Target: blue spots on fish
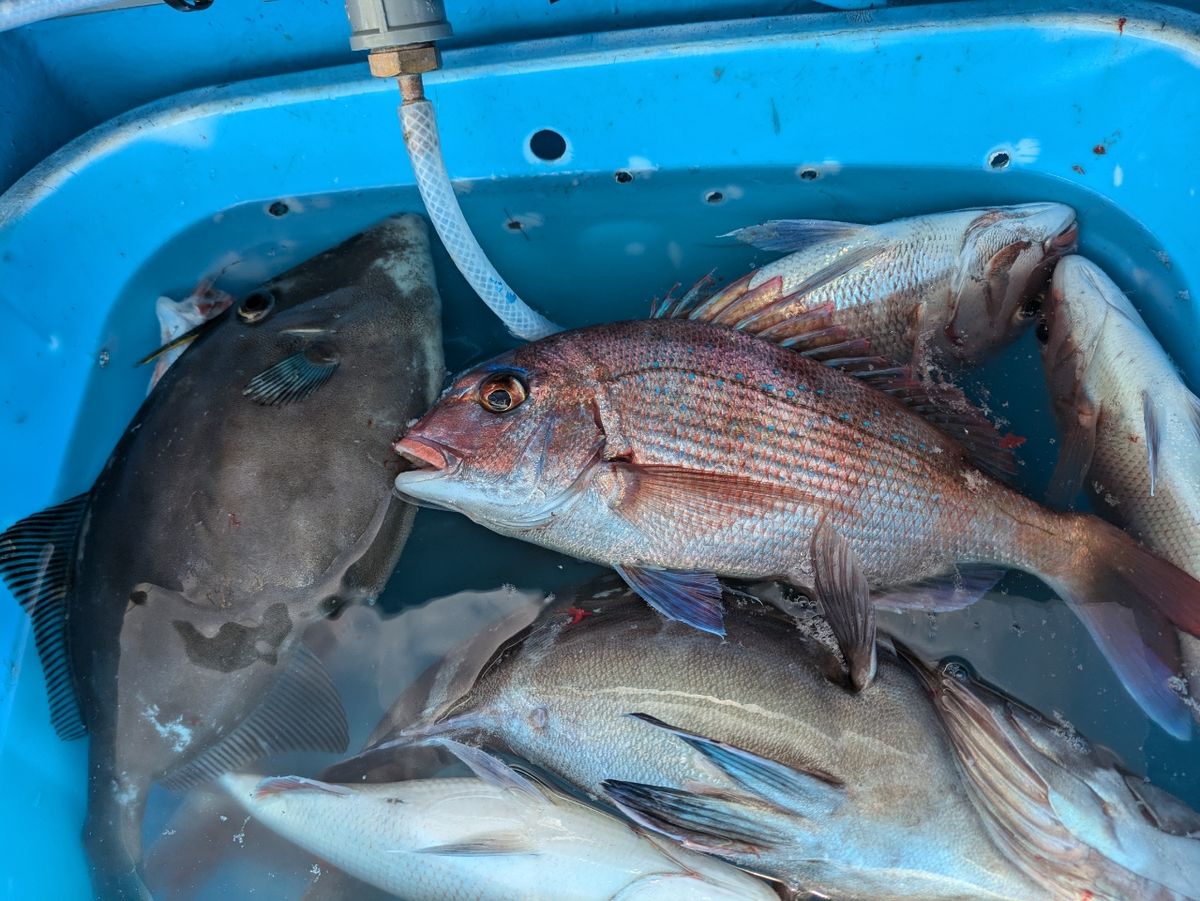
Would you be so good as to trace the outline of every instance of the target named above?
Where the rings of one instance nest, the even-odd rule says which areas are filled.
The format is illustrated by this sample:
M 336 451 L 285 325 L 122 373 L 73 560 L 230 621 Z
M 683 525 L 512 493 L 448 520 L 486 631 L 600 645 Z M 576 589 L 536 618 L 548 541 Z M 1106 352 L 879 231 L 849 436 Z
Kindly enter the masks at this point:
M 761 387 L 763 391 L 770 393 L 774 392 L 775 388 L 773 384 L 767 383 L 763 383 Z
M 871 420 L 864 419 L 862 422 L 862 426 L 868 429 L 872 428 L 873 424 Z
M 850 414 L 847 412 L 840 413 L 838 418 L 842 421 L 849 422 L 851 418 Z
M 792 389 L 787 389 L 785 393 L 787 398 L 793 398 L 796 396 L 796 392 Z
M 687 378 L 689 382 L 694 382 L 696 378 L 696 373 L 688 371 Z
M 736 381 L 744 381 L 744 374 L 739 372 L 740 373 L 735 373 L 734 377 Z

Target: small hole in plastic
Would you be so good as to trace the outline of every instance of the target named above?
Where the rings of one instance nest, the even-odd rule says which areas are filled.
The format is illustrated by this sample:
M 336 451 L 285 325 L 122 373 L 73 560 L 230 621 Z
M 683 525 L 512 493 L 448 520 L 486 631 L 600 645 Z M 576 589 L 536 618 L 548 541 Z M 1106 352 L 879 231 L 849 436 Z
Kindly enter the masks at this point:
M 707 203 L 714 204 L 721 203 L 724 199 L 724 194 L 719 191 L 711 191 L 706 194 L 705 199 Z
M 810 181 L 818 178 L 818 173 L 816 169 L 812 168 L 805 168 L 800 171 L 799 176 L 802 180 Z
M 517 232 L 522 230 L 522 223 L 516 219 L 511 219 L 506 222 L 506 228 L 511 231 Z
M 282 201 L 274 201 L 268 208 L 268 213 L 272 216 L 277 218 L 285 216 L 289 211 L 288 205 Z
M 628 184 L 633 180 L 633 176 L 631 172 L 622 169 L 615 172 L 614 177 L 617 183 L 622 184 Z
M 559 160 L 565 155 L 567 148 L 566 140 L 562 135 L 552 129 L 543 129 L 534 133 L 529 140 L 529 147 L 532 154 L 540 160 L 551 162 Z
M 989 158 L 989 166 L 993 169 L 1000 170 L 1009 166 L 1011 159 L 1009 153 L 1002 151 L 995 151 Z

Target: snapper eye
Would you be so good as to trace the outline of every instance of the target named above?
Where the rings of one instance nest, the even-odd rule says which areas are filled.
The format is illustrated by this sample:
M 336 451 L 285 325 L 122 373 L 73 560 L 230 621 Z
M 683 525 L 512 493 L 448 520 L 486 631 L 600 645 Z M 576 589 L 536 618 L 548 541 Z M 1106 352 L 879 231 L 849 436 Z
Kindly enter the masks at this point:
M 498 414 L 507 412 L 519 406 L 527 397 L 526 385 L 515 375 L 511 373 L 491 374 L 481 385 L 479 391 L 479 400 L 482 406 L 489 411 Z

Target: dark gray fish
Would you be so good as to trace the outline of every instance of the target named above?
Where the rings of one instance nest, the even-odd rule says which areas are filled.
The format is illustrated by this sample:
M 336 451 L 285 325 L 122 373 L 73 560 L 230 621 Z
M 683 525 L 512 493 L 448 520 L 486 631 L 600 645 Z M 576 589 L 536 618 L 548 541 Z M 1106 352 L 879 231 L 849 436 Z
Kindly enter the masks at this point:
M 439 307 L 424 221 L 409 215 L 391 219 L 251 292 L 221 321 L 206 326 L 146 400 L 89 493 L 25 520 L 0 535 L 0 574 L 29 613 L 47 679 L 54 726 L 63 739 L 90 735 L 89 801 L 85 840 L 93 865 L 95 891 L 106 897 L 142 897 L 140 825 L 148 786 L 157 779 L 174 788 L 195 785 L 263 756 L 299 748 L 341 752 L 347 743 L 346 718 L 333 684 L 318 661 L 298 640 L 307 625 L 352 602 L 376 597 L 394 566 L 411 525 L 413 509 L 393 498 L 390 485 L 400 463 L 388 446 L 409 419 L 431 403 L 443 376 Z
M 746 597 L 727 597 L 726 640 L 719 643 L 680 623 L 663 620 L 613 579 L 546 610 L 536 623 L 502 647 L 469 693 L 439 716 L 394 735 L 396 745 L 464 736 L 503 747 L 595 797 L 606 798 L 644 827 L 821 897 L 953 899 L 1198 898 L 1200 888 L 1200 814 L 1124 771 L 1078 736 L 981 686 L 881 647 L 876 679 L 858 695 L 847 690 L 840 663 L 827 646 L 798 632 L 794 622 Z

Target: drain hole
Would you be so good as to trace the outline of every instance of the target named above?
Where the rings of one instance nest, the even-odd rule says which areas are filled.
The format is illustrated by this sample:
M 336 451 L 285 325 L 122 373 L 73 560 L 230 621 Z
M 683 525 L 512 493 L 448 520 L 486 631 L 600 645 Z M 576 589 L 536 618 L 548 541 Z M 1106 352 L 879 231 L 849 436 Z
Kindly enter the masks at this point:
M 629 184 L 633 179 L 632 173 L 623 169 L 621 170 L 617 170 L 614 175 L 615 181 L 620 184 Z
M 719 191 L 710 191 L 705 196 L 706 203 L 715 204 L 721 203 L 724 199 L 724 194 Z
M 529 140 L 529 147 L 532 154 L 539 159 L 550 162 L 561 159 L 566 152 L 567 146 L 565 138 L 556 131 L 549 129 L 543 129 L 534 133 Z
M 988 162 L 990 167 L 997 170 L 1003 169 L 1007 167 L 1011 161 L 1009 153 L 1002 151 L 997 151 L 991 155 Z
M 521 222 L 516 219 L 511 219 L 506 222 L 506 227 L 511 231 L 521 231 L 523 227 Z
M 816 169 L 810 168 L 805 168 L 800 171 L 799 176 L 802 180 L 810 181 L 818 178 L 818 173 Z
M 282 217 L 289 212 L 289 208 L 287 204 L 282 201 L 276 201 L 268 207 L 268 213 L 272 216 L 277 218 Z

